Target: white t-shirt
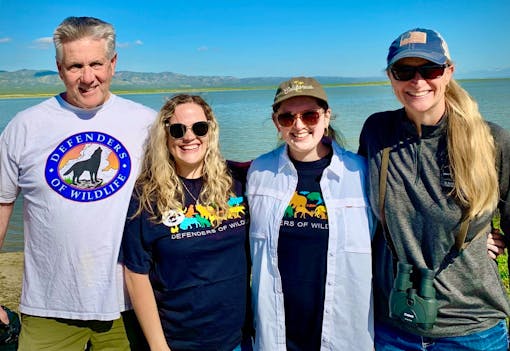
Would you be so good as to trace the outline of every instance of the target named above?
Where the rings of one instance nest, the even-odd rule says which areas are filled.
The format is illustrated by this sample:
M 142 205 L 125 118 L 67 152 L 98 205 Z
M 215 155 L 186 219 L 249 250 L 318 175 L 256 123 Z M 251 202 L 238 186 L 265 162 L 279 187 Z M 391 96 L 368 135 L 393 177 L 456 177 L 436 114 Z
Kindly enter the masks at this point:
M 129 200 L 139 170 L 148 129 L 156 115 L 156 111 L 135 102 L 112 95 L 103 105 L 92 110 L 80 109 L 68 104 L 58 95 L 19 113 L 13 118 L 0 136 L 0 203 L 12 203 L 20 190 L 24 198 L 24 219 L 25 265 L 20 312 L 37 316 L 87 320 L 114 320 L 126 307 L 122 270 L 118 262 L 119 249 Z

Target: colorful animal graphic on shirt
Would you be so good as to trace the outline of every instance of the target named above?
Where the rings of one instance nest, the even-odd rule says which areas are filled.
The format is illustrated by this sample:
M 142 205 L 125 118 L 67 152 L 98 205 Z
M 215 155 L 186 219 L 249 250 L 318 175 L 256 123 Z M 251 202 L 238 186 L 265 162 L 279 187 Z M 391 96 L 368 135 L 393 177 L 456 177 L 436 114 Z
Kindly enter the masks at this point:
M 203 205 L 199 203 L 195 204 L 191 204 L 184 209 L 180 210 L 184 218 L 177 224 L 170 226 L 170 232 L 173 234 L 184 231 L 213 228 L 218 224 L 220 220 L 241 219 L 246 211 L 246 207 L 243 203 L 244 198 L 242 196 L 238 197 L 231 197 L 228 202 L 229 208 L 226 215 L 221 216 L 212 205 Z
M 312 218 L 327 219 L 327 211 L 323 200 L 320 192 L 298 191 L 300 192 L 295 192 L 284 214 L 284 218 L 290 218 L 299 219 Z
M 196 211 L 198 211 L 198 215 L 206 219 L 214 226 L 218 221 L 219 220 L 216 214 L 216 212 L 212 206 L 205 206 L 200 204 L 196 204 Z

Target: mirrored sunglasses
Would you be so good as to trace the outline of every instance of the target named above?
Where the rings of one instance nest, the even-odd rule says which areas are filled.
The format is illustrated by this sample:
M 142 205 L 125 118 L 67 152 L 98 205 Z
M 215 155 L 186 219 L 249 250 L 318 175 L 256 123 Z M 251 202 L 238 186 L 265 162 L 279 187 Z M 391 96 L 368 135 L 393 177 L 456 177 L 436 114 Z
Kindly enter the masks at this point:
M 186 133 L 188 129 L 191 129 L 195 136 L 200 137 L 204 137 L 208 133 L 209 127 L 209 123 L 206 121 L 201 121 L 193 123 L 190 127 L 180 123 L 169 124 L 166 120 L 165 124 L 168 129 L 169 134 L 174 138 L 177 139 L 183 138 Z
M 419 66 L 397 65 L 392 65 L 390 70 L 395 80 L 402 81 L 408 81 L 414 78 L 418 72 L 423 79 L 435 79 L 442 76 L 445 70 L 448 66 L 447 64 L 442 65 L 436 64 L 428 64 Z
M 290 127 L 294 125 L 296 119 L 300 118 L 303 123 L 308 126 L 312 126 L 316 125 L 319 121 L 321 114 L 321 109 L 317 110 L 312 110 L 299 113 L 291 113 L 289 112 L 278 114 L 276 118 L 281 127 Z

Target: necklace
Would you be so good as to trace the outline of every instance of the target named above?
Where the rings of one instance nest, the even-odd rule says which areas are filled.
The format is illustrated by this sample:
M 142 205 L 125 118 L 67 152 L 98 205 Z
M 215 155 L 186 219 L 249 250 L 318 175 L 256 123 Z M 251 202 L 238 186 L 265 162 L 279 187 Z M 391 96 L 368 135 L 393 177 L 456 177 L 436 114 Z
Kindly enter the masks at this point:
M 198 200 L 188 188 L 185 183 L 183 178 L 182 180 L 181 178 L 181 183 L 186 191 L 191 197 L 195 202 L 196 205 L 199 201 Z

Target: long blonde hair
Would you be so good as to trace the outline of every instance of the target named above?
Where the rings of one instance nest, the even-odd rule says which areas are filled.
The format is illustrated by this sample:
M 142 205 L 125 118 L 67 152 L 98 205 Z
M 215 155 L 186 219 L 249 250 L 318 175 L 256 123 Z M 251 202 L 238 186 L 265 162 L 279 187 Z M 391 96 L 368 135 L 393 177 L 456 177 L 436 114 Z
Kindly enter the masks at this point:
M 479 112 L 478 105 L 474 99 L 452 78 L 446 88 L 445 97 L 448 120 L 448 151 L 451 170 L 455 184 L 452 193 L 466 210 L 466 216 L 471 219 L 484 213 L 490 213 L 496 208 L 499 197 L 499 188 L 495 157 L 495 143 L 489 127 Z
M 167 143 L 169 136 L 164 123 L 174 115 L 177 106 L 186 103 L 193 103 L 198 105 L 202 108 L 209 123 L 208 135 L 209 139 L 208 146 L 203 163 L 203 185 L 198 199 L 201 204 L 214 207 L 221 222 L 221 214 L 227 213 L 228 207 L 227 201 L 232 193 L 232 179 L 225 161 L 220 152 L 219 141 L 219 127 L 211 108 L 200 96 L 195 95 L 179 94 L 168 100 L 161 109 L 156 120 L 150 128 L 149 136 L 145 146 L 145 153 L 140 174 L 135 185 L 135 195 L 139 200 L 139 206 L 133 217 L 137 216 L 143 211 L 149 212 L 151 221 L 161 222 L 161 215 L 169 210 L 184 209 L 185 194 L 182 184 L 177 174 L 175 161 L 168 148 Z

